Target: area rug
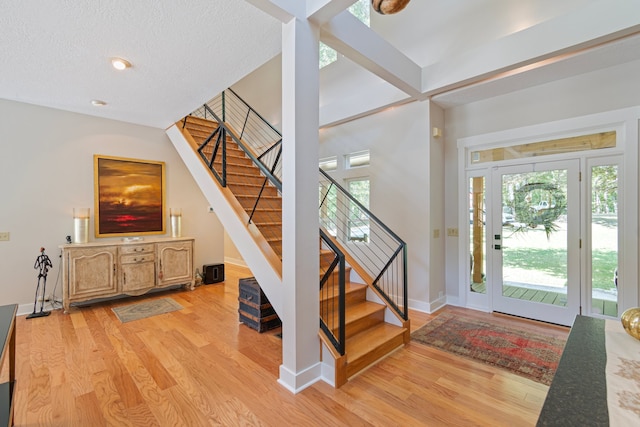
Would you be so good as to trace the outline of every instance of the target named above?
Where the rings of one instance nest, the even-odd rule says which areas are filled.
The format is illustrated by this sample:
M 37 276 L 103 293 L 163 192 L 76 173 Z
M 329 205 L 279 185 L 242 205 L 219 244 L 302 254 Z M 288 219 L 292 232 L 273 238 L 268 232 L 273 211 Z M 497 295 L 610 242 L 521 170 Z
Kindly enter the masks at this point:
M 507 327 L 499 325 L 458 314 L 443 313 L 410 335 L 412 340 L 430 346 L 455 354 L 501 368 L 543 384 L 550 385 L 562 354 L 566 340 L 554 337 L 538 335 L 516 327 Z
M 183 307 L 171 298 L 164 298 L 160 299 L 156 299 L 134 304 L 111 308 L 120 321 L 124 323 L 174 311 L 181 310 Z

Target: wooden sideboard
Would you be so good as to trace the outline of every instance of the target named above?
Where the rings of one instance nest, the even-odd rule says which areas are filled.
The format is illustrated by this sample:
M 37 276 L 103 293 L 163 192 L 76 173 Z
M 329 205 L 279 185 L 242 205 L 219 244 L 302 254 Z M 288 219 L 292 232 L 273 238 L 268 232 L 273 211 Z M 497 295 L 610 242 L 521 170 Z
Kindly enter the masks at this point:
M 120 242 L 114 241 L 61 245 L 63 273 L 63 307 L 67 313 L 71 304 L 101 298 L 108 298 L 123 295 L 140 295 L 154 289 L 175 285 L 182 285 L 193 290 L 195 283 L 193 260 L 194 238 L 156 238 L 129 242 L 125 241 Z

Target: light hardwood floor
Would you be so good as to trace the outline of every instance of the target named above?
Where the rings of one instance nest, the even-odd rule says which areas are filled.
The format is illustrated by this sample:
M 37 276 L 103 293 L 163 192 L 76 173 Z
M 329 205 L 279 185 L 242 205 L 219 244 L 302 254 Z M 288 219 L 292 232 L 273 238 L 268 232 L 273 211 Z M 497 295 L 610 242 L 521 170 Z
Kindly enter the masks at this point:
M 22 315 L 17 321 L 15 425 L 20 426 L 194 426 L 214 425 L 303 426 L 441 426 L 521 426 L 534 425 L 546 395 L 548 387 L 488 366 L 470 361 L 412 342 L 351 380 L 338 390 L 320 381 L 295 396 L 277 383 L 281 354 L 281 340 L 271 331 L 260 334 L 238 322 L 238 278 L 251 276 L 249 270 L 226 264 L 226 281 L 222 284 L 201 286 L 192 291 L 178 290 L 72 309 L 69 315 L 56 310 L 50 317 L 28 320 Z M 183 306 L 183 310 L 123 324 L 113 314 L 111 307 L 159 297 L 171 297 Z M 569 330 L 483 313 L 472 312 L 480 318 L 492 317 L 506 323 L 518 322 L 536 331 L 565 337 Z M 434 316 L 411 311 L 412 329 L 417 328 Z M 444 308 L 455 313 L 460 308 Z

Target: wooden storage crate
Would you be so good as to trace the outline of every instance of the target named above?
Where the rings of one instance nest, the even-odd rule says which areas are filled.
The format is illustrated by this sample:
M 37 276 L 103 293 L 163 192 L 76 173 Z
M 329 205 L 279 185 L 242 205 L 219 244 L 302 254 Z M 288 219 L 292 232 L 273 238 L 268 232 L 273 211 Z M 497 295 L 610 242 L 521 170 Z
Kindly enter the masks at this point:
M 257 281 L 253 276 L 249 278 L 239 279 L 239 308 L 238 310 L 240 322 L 256 330 L 260 333 L 281 326 L 281 322 L 275 311 L 262 291 Z

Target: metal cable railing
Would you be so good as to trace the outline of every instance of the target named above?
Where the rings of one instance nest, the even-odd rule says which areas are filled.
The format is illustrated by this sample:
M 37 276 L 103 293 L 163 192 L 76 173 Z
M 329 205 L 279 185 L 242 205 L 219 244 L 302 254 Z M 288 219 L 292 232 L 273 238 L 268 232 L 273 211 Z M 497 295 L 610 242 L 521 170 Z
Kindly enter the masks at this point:
M 275 166 L 273 174 L 281 183 L 282 173 L 282 165 L 279 159 L 280 146 L 282 139 L 281 133 L 270 124 L 231 89 L 227 89 L 191 114 L 193 116 L 219 121 L 235 131 L 239 139 L 243 141 L 259 161 L 267 166 Z
M 367 276 L 392 309 L 404 320 L 408 320 L 407 265 L 406 257 L 407 251 L 406 244 L 352 195 L 343 188 L 324 171 L 320 169 L 320 227 L 341 244 L 343 249 L 357 264 L 356 272 L 360 272 Z
M 368 275 L 373 286 L 401 318 L 408 321 L 406 244 L 357 200 L 320 169 L 320 175 L 321 299 L 320 326 L 339 353 L 344 355 L 345 331 L 345 256 L 335 242 L 339 243 L 353 261 L 358 264 L 356 270 Z M 249 223 L 254 222 L 277 254 L 281 256 L 282 227 L 281 210 L 282 172 L 282 135 L 232 90 L 228 89 L 186 117 L 183 126 L 187 126 L 189 117 L 197 117 L 217 122 L 218 126 L 200 142 L 198 151 L 223 187 L 229 185 L 249 216 Z M 257 177 L 244 170 L 254 165 L 259 168 L 261 174 Z M 251 195 L 246 195 L 248 189 L 252 190 Z
M 216 111 L 206 104 L 184 119 L 183 126 L 188 128 L 192 134 L 200 131 L 197 127 L 203 124 L 192 118 L 197 117 L 216 122 L 216 126 L 207 137 L 197 141 L 199 145 L 198 152 L 203 160 L 223 187 L 229 187 L 248 215 L 248 224 L 252 223 L 257 227 L 276 254 L 282 257 L 282 204 L 280 195 L 282 188 L 280 178 L 275 175 L 281 168 L 281 138 L 269 147 L 263 147 L 240 138 L 236 129 L 222 120 L 220 111 Z M 212 106 L 217 107 L 215 101 Z M 215 99 L 224 99 L 223 96 Z

